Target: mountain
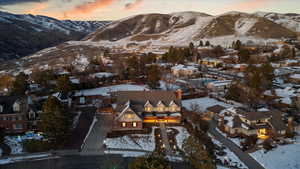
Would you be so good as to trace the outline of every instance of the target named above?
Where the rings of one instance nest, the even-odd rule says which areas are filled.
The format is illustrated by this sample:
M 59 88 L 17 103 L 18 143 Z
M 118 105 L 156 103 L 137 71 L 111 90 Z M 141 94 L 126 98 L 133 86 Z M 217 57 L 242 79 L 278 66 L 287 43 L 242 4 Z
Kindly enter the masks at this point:
M 175 46 L 188 45 L 191 41 L 198 43 L 199 40 L 209 40 L 213 42 L 213 44 L 222 44 L 230 42 L 229 45 L 233 40 L 240 39 L 245 41 L 264 42 L 267 40 L 287 38 L 297 38 L 297 33 L 283 25 L 274 22 L 267 18 L 257 15 L 238 12 L 231 12 L 220 15 L 214 16 L 202 13 L 192 12 L 179 12 L 181 13 L 163 14 L 152 14 L 138 15 L 116 21 L 105 27 L 99 29 L 93 33 L 88 35 L 84 40 L 98 42 L 105 46 L 129 48 L 150 48 L 154 46 Z
M 200 40 L 204 41 L 208 40 L 214 45 L 230 46 L 232 42 L 238 39 L 246 43 L 257 43 L 264 44 L 268 42 L 277 41 L 286 38 L 296 38 L 298 32 L 286 26 L 294 18 L 287 18 L 283 25 L 273 21 L 267 17 L 256 14 L 250 14 L 238 12 L 231 12 L 220 15 L 214 16 L 208 14 L 196 12 L 180 12 L 169 14 L 146 14 L 129 17 L 113 22 L 104 26 L 89 34 L 81 40 L 76 40 L 65 42 L 53 47 L 47 48 L 25 57 L 0 64 L 0 70 L 4 70 L 2 73 L 8 72 L 13 73 L 24 71 L 30 72 L 30 70 L 49 67 L 50 68 L 58 68 L 74 66 L 81 71 L 89 64 L 93 57 L 98 56 L 108 49 L 114 53 L 118 54 L 124 52 L 150 52 L 163 53 L 171 46 L 186 46 L 191 42 L 198 44 Z M 15 35 L 8 36 L 14 38 Z M 47 38 L 52 38 L 47 34 Z M 30 42 L 34 43 L 33 38 Z M 33 17 L 28 15 L 25 17 Z
M 284 14 L 268 12 L 256 12 L 255 15 L 266 18 L 289 29 L 296 32 L 300 33 L 300 14 L 290 13 Z
M 105 25 L 110 22 L 104 21 L 82 21 L 60 20 L 44 16 L 24 15 L 19 15 L 3 12 L 0 11 L 0 61 L 23 57 L 24 56 L 32 54 L 42 49 L 60 44 L 60 43 L 71 40 L 79 40 L 88 34 Z

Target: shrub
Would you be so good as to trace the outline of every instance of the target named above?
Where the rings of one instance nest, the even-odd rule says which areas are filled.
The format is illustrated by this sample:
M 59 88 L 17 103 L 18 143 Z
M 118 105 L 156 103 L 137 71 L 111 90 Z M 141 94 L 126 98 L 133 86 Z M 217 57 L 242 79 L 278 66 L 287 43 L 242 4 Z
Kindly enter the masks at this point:
M 49 143 L 45 141 L 37 140 L 28 140 L 24 142 L 23 145 L 26 151 L 30 153 L 39 152 L 47 151 L 50 150 L 51 147 Z

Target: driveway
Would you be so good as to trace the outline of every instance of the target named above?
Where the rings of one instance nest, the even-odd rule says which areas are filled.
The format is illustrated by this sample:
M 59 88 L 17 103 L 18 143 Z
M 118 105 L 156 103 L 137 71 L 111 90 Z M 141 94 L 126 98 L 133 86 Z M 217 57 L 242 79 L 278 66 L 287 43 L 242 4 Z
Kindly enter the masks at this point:
M 113 117 L 111 114 L 97 114 L 95 117 L 97 120 L 92 127 L 90 132 L 86 139 L 85 143 L 82 149 L 81 153 L 85 155 L 99 155 L 104 154 L 103 142 L 106 137 L 107 132 L 108 132 L 111 130 Z
M 249 169 L 263 169 L 265 168 L 247 153 L 243 152 L 236 144 L 229 139 L 225 137 L 216 130 L 216 123 L 217 122 L 213 121 L 211 122 L 211 126 L 209 130 L 209 133 L 212 135 L 219 141 L 232 151 Z

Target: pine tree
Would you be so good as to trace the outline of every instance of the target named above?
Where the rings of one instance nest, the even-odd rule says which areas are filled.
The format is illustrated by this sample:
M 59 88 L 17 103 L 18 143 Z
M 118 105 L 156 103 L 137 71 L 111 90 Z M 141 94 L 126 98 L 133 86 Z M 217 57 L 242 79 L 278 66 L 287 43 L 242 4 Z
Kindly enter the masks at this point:
M 206 41 L 205 46 L 208 46 L 206 47 L 210 46 L 210 42 L 208 41 Z
M 240 40 L 237 40 L 235 43 L 234 49 L 236 50 L 240 50 L 242 46 L 242 44 Z
M 192 52 L 194 50 L 194 46 L 193 42 L 190 42 L 189 47 L 189 48 Z
M 292 58 L 295 58 L 296 56 L 296 52 L 294 46 L 292 49 Z
M 63 93 L 67 94 L 68 92 L 72 91 L 73 88 L 71 82 L 69 78 L 69 76 L 65 75 L 62 76 L 57 79 L 57 91 Z
M 158 66 L 156 65 L 152 65 L 148 67 L 147 82 L 147 83 L 149 86 L 149 87 L 154 89 L 158 88 L 160 84 L 159 81 L 161 78 L 161 74 Z
M 196 169 L 215 169 L 216 167 L 216 166 L 206 150 L 205 147 L 197 138 L 193 136 L 189 136 L 186 140 L 184 140 L 183 146 L 183 150 L 185 154 L 186 160 Z
M 171 169 L 171 167 L 167 160 L 165 160 L 163 156 L 157 155 L 151 155 L 149 156 L 136 158 L 133 162 L 129 164 L 129 169 Z
M 200 40 L 199 45 L 200 47 L 204 47 L 202 46 L 204 45 L 202 40 Z
M 23 73 L 19 73 L 21 74 L 17 75 L 12 85 L 12 88 L 11 95 L 24 95 L 26 91 L 28 88 L 28 84 L 26 79 L 27 79 L 26 75 Z
M 44 133 L 47 138 L 53 142 L 55 146 L 61 146 L 65 144 L 67 142 L 70 135 L 71 123 L 71 118 L 69 114 L 65 111 L 63 106 L 57 98 L 53 96 L 50 96 L 43 105 L 43 113 L 41 117 L 41 120 L 39 128 Z

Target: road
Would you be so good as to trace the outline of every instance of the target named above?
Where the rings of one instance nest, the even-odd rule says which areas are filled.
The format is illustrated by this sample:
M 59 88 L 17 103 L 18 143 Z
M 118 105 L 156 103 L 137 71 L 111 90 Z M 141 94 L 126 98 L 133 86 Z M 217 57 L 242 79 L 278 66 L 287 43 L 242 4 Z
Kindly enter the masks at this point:
M 236 144 L 229 139 L 225 137 L 216 130 L 216 125 L 218 124 L 214 121 L 212 121 L 211 124 L 209 131 L 210 134 L 212 135 L 219 141 L 232 151 L 249 169 L 265 169 L 265 168 L 247 153 L 242 151 Z
M 100 155 L 82 156 L 78 155 L 66 156 L 62 156 L 58 158 L 43 159 L 32 161 L 28 161 L 18 162 L 6 165 L 0 165 L 0 169 L 128 169 L 128 165 L 135 159 L 133 158 L 125 158 L 119 155 L 111 155 L 105 154 L 107 155 Z M 172 169 L 190 169 L 186 163 L 171 163 L 172 167 Z
M 88 136 L 87 137 L 81 152 L 84 155 L 99 155 L 104 154 L 104 151 L 103 142 L 106 137 L 107 132 L 111 130 L 112 125 L 111 123 L 113 118 L 111 114 L 97 114 L 96 116 L 97 122 L 93 125 L 95 126 L 91 126 L 92 128 Z

